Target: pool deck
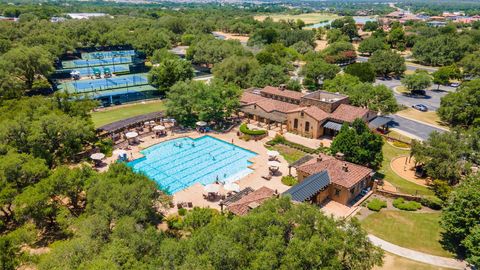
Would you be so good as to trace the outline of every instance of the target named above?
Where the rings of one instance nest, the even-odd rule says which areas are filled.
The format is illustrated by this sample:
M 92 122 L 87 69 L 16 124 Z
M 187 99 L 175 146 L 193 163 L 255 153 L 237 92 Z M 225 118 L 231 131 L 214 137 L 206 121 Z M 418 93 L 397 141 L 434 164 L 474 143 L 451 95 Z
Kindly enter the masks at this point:
M 183 137 L 198 138 L 207 135 L 211 136 L 229 143 L 232 143 L 243 148 L 257 153 L 257 155 L 249 160 L 254 163 L 250 167 L 253 172 L 237 181 L 241 189 L 250 187 L 255 190 L 261 187 L 265 186 L 281 193 L 287 190 L 289 187 L 281 183 L 282 176 L 288 175 L 288 164 L 283 157 L 279 156 L 278 160 L 281 164 L 279 171 L 271 180 L 266 180 L 261 177 L 269 174 L 267 149 L 263 145 L 272 138 L 267 137 L 259 141 L 252 140 L 247 142 L 239 139 L 237 135 L 238 127 L 227 133 L 210 133 L 204 134 L 196 132 L 178 133 L 173 134 L 169 131 L 167 136 L 159 138 L 146 137 L 141 139 L 140 143 L 134 146 L 130 146 L 128 153 L 129 159 L 132 160 L 143 157 L 140 151 L 153 145 L 169 140 Z M 200 183 L 196 183 L 188 188 L 178 192 L 173 195 L 173 204 L 184 202 L 192 202 L 193 206 L 208 207 L 220 210 L 219 201 L 208 201 L 203 198 L 204 191 L 203 187 Z M 167 214 L 175 213 L 179 210 L 175 207 L 161 211 Z M 112 156 L 106 159 L 105 163 L 110 164 L 117 158 Z M 106 170 L 108 166 L 99 169 L 102 171 Z M 224 190 L 220 189 L 220 194 L 225 194 Z M 294 169 L 291 174 L 295 173 Z

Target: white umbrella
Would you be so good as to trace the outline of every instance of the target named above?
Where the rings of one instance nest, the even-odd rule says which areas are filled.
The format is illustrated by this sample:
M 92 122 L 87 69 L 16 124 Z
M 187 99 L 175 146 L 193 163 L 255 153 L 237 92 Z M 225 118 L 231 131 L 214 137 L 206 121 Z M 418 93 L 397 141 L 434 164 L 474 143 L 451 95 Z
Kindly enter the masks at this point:
M 269 161 L 268 164 L 269 167 L 279 167 L 281 163 L 277 161 Z
M 118 156 L 122 156 L 127 154 L 127 151 L 122 149 L 118 149 L 113 151 L 113 155 Z
M 151 124 L 147 121 L 148 122 L 144 122 L 144 125 L 147 126 Z
M 134 138 L 138 136 L 138 133 L 136 132 L 129 132 L 124 135 L 128 138 L 126 139 L 129 139 Z
M 89 157 L 93 160 L 102 160 L 105 156 L 105 154 L 101 153 L 95 153 L 93 154 Z
M 197 124 L 195 125 L 202 127 L 207 125 L 207 123 L 203 121 L 199 121 L 195 123 Z
M 160 125 L 156 125 L 158 126 L 153 127 L 153 130 L 158 131 L 164 131 L 165 130 L 165 126 Z
M 214 193 L 219 191 L 219 185 L 217 184 L 209 184 L 204 187 L 204 190 L 209 193 Z
M 280 154 L 279 153 L 278 151 L 274 151 L 270 150 L 271 151 L 267 151 L 267 155 L 270 157 L 276 157 Z
M 228 191 L 232 191 L 239 192 L 240 190 L 240 186 L 238 184 L 234 183 L 226 183 L 223 187 L 224 189 Z

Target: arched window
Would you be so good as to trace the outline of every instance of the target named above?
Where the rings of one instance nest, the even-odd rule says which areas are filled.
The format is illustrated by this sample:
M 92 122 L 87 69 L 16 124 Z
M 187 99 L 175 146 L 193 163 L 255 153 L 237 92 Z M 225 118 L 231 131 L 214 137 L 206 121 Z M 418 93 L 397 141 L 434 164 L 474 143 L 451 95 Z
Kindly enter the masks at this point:
M 307 120 L 305 123 L 305 131 L 308 132 L 310 128 L 310 124 Z

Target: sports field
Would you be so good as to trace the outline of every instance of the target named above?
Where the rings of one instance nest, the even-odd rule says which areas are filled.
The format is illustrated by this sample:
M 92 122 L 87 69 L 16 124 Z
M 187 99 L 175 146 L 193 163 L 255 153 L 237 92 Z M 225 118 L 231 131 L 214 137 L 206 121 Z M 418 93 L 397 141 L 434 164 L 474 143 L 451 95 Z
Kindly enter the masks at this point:
M 59 89 L 61 89 L 70 93 L 86 93 L 90 92 L 101 91 L 111 89 L 128 87 L 148 84 L 148 79 L 146 74 L 131 74 L 127 75 L 109 78 L 92 79 L 86 80 L 73 81 L 59 85 Z
M 110 65 L 125 64 L 132 63 L 132 58 L 133 57 L 130 56 L 126 57 L 107 58 L 97 59 L 80 59 L 76 60 L 62 61 L 62 66 L 65 68 L 73 68 L 86 67 L 101 66 Z
M 100 111 L 92 112 L 92 119 L 96 128 L 111 123 L 128 118 L 136 116 L 153 112 L 161 111 L 165 110 L 165 107 L 163 101 L 151 101 L 149 102 L 132 104 L 117 106 L 105 109 Z
M 308 13 L 296 15 L 292 15 L 281 13 L 275 13 L 271 14 L 266 14 L 253 17 L 257 20 L 262 21 L 266 19 L 268 17 L 272 18 L 274 21 L 285 20 L 295 20 L 300 19 L 306 23 L 307 24 L 313 24 L 328 20 L 332 20 L 338 18 L 339 18 L 339 16 L 335 14 L 329 13 Z

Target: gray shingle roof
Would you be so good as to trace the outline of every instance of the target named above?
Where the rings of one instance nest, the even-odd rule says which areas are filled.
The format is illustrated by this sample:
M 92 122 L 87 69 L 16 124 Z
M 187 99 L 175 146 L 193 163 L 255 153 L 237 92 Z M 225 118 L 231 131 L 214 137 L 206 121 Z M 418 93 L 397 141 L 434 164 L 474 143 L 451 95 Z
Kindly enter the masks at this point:
M 283 195 L 291 195 L 293 201 L 303 202 L 308 200 L 317 193 L 324 188 L 330 184 L 330 179 L 327 171 L 321 171 L 310 176 L 306 178 L 300 183 L 292 187 L 283 193 Z
M 379 127 L 383 126 L 387 124 L 393 120 L 393 118 L 384 116 L 378 116 L 368 123 L 368 126 L 373 129 L 375 129 Z
M 331 129 L 333 130 L 340 131 L 340 130 L 342 126 L 343 125 L 335 122 L 329 121 L 328 121 L 322 126 L 325 128 Z

